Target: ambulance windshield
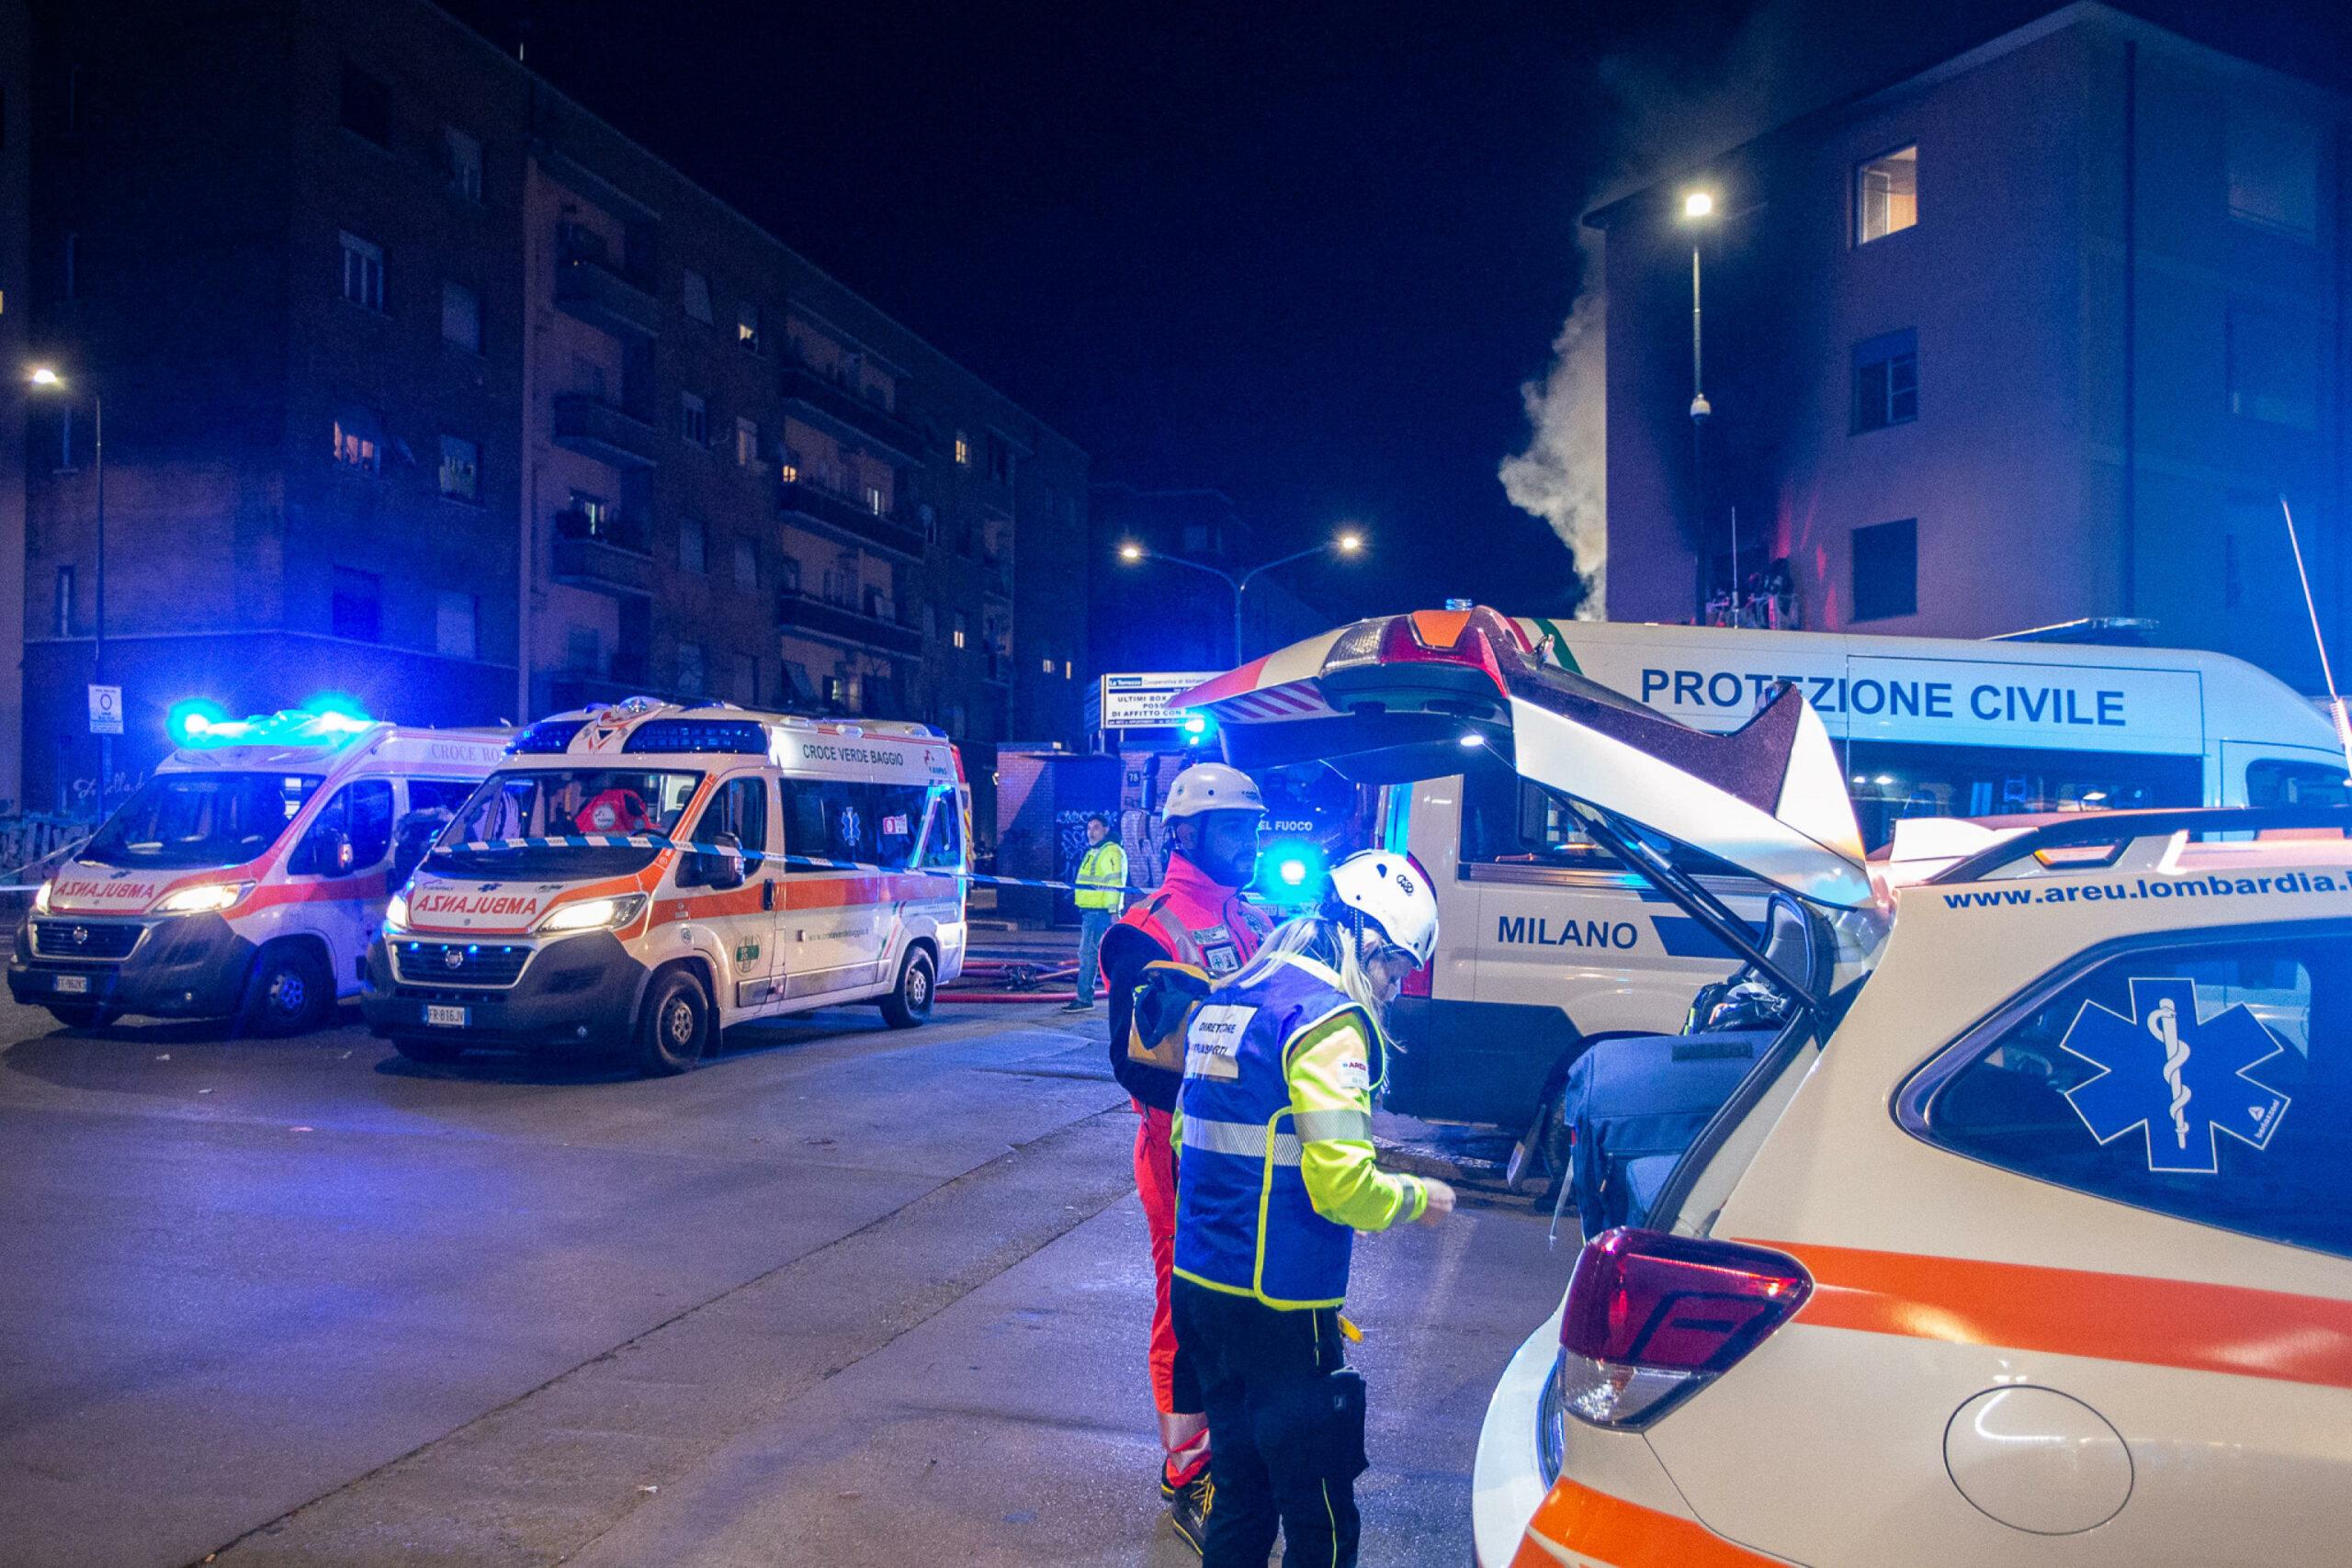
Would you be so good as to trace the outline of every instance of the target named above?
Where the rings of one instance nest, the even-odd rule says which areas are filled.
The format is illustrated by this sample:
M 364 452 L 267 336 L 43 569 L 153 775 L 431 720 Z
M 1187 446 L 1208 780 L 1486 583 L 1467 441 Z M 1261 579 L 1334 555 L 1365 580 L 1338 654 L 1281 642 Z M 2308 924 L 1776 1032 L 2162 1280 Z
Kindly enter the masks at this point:
M 237 865 L 254 859 L 276 842 L 322 780 L 318 774 L 171 773 L 153 776 L 107 820 L 78 857 L 85 862 L 114 866 L 187 868 Z
M 605 876 L 634 872 L 650 863 L 662 846 L 646 837 L 673 831 L 705 775 L 698 772 L 584 768 L 503 771 L 485 781 L 437 838 L 426 869 L 449 874 L 505 878 Z

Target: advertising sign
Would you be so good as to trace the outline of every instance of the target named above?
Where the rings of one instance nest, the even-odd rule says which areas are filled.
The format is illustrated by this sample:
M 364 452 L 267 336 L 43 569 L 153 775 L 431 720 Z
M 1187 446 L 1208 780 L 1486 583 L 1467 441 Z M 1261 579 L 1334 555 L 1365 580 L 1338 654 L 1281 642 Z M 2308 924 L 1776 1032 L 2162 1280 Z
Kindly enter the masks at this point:
M 1187 672 L 1140 672 L 1107 673 L 1101 678 L 1099 693 L 1100 717 L 1098 727 L 1102 729 L 1173 728 L 1180 725 L 1183 715 L 1167 705 L 1172 698 L 1214 678 L 1220 671 Z

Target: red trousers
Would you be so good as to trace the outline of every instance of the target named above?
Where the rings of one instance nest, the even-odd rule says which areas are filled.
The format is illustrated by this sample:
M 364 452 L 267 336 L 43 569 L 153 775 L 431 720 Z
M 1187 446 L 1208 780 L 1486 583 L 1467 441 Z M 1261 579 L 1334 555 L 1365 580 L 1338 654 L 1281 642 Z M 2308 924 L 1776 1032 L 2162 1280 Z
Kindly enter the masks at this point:
M 1163 1474 L 1172 1485 L 1184 1483 L 1205 1464 L 1209 1447 L 1204 1403 L 1189 1365 L 1182 1364 L 1170 1311 L 1170 1285 L 1176 1227 L 1177 1176 L 1170 1112 L 1136 1103 L 1139 1122 L 1134 1154 L 1134 1170 L 1147 1221 L 1153 1264 L 1155 1299 L 1150 1335 L 1149 1366 L 1161 1438 L 1167 1455 Z

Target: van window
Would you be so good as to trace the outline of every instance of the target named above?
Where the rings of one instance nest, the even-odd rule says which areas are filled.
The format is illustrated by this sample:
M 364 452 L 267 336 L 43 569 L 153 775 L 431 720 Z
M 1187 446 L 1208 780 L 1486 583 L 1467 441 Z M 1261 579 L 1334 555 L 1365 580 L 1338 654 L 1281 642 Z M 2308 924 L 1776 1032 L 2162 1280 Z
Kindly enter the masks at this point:
M 479 786 L 473 782 L 421 779 L 412 778 L 408 784 L 410 811 L 445 811 L 453 813 L 459 809 Z
M 718 789 L 690 837 L 696 844 L 712 844 L 719 833 L 732 833 L 746 853 L 751 871 L 760 870 L 768 846 L 768 796 L 765 778 L 755 774 L 729 780 Z
M 1547 787 L 1498 765 L 1464 776 L 1461 856 L 1462 864 L 1520 865 L 1614 872 L 1626 870 L 1622 862 L 1586 835 L 1566 799 Z M 1696 874 L 1738 878 L 1745 874 L 1715 857 L 1645 835 L 1645 841 L 1667 852 L 1672 863 Z
M 924 814 L 928 786 L 797 778 L 782 780 L 786 840 L 784 848 L 788 854 L 856 863 L 889 870 L 905 870 L 911 864 L 917 831 Z M 787 871 L 806 874 L 824 869 L 811 866 L 787 866 Z
M 2257 807 L 2305 805 L 2336 807 L 2347 804 L 2346 770 L 2341 765 L 2266 759 L 2249 763 L 2246 773 L 2248 805 Z
M 623 768 L 532 768 L 501 771 L 483 782 L 435 843 L 431 864 L 440 874 L 492 877 L 593 877 L 628 874 L 650 863 L 662 846 L 651 841 L 628 842 L 626 838 L 673 833 L 704 779 L 701 772 Z M 604 842 L 545 842 L 588 834 L 608 839 Z
M 388 780 L 360 780 L 345 786 L 326 802 L 311 824 L 306 840 L 324 829 L 339 830 L 348 838 L 352 850 L 351 870 L 356 873 L 372 868 L 381 862 L 390 847 L 393 810 L 393 791 Z M 288 870 L 323 872 L 333 869 L 322 861 L 312 864 L 289 864 Z
M 2340 1199 L 2352 1179 L 2352 934 L 2341 930 L 2281 938 L 2171 934 L 2044 992 L 1932 1093 L 1920 1131 L 1933 1144 L 2041 1180 L 2220 1228 L 2352 1258 L 2352 1211 Z
M 254 858 L 276 842 L 323 779 L 314 775 L 184 773 L 157 774 L 147 781 L 106 821 L 79 858 L 110 866 L 173 868 L 234 865 Z
M 963 863 L 963 816 L 960 801 L 956 795 L 943 794 L 934 796 L 932 803 L 932 822 L 923 856 L 923 863 L 928 867 L 960 869 Z
M 1896 820 L 1920 817 L 1975 818 L 2076 810 L 2196 807 L 2202 804 L 2202 761 L 2200 757 L 1960 747 L 1903 742 L 1853 740 L 1847 747 L 1849 786 L 1866 849 L 1876 849 L 1890 840 Z

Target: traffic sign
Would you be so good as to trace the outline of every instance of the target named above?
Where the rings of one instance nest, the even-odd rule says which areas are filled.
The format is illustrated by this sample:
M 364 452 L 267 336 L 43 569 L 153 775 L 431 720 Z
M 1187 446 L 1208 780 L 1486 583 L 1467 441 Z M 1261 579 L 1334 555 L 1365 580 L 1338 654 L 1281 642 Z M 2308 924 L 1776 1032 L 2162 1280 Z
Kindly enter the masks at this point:
M 124 733 L 120 686 L 92 683 L 87 688 L 90 733 L 103 735 L 117 735 Z

